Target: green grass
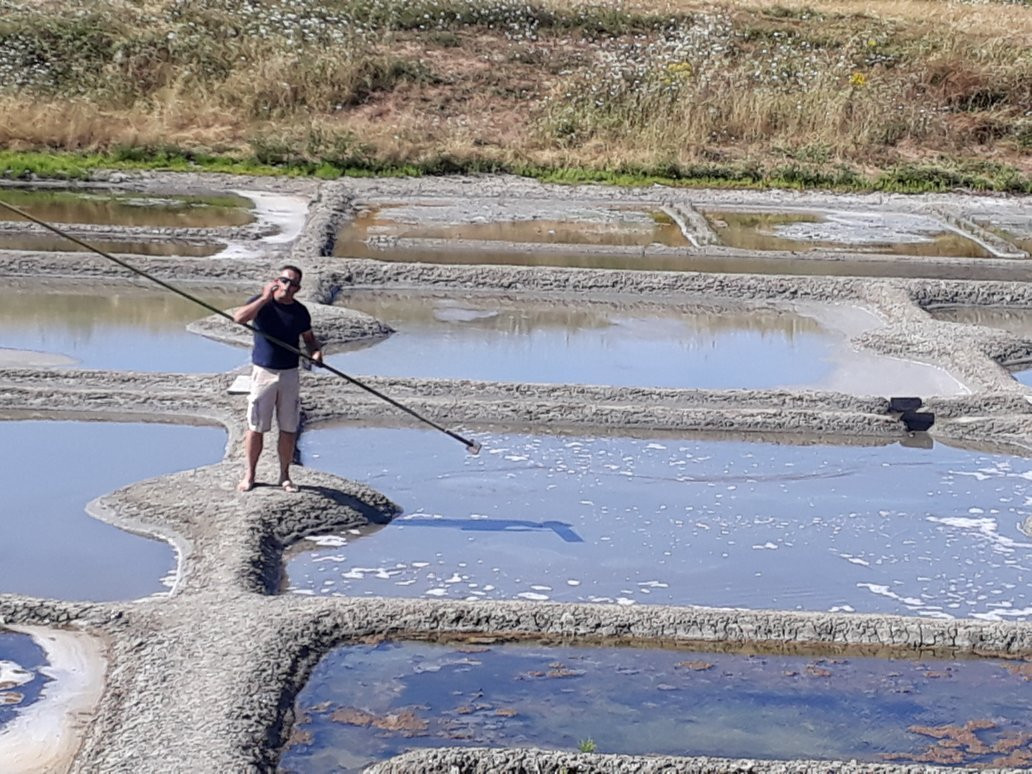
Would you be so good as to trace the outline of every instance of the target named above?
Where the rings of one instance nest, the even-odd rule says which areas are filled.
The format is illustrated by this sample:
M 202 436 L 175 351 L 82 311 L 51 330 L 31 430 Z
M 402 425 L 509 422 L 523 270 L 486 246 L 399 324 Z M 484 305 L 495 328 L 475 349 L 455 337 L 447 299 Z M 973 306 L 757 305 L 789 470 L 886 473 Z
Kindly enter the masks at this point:
M 624 166 L 611 170 L 576 167 L 549 167 L 478 160 L 464 160 L 441 154 L 416 163 L 401 164 L 380 162 L 371 157 L 359 164 L 340 164 L 325 160 L 302 160 L 299 155 L 280 163 L 194 152 L 182 149 L 137 147 L 101 154 L 0 151 L 0 179 L 34 179 L 85 180 L 98 170 L 155 170 L 213 172 L 267 176 L 303 176 L 329 180 L 344 177 L 450 175 L 455 174 L 512 174 L 552 183 L 569 184 L 594 183 L 621 186 L 646 186 L 656 184 L 685 187 L 768 189 L 772 188 L 809 189 L 814 188 L 850 192 L 882 191 L 904 193 L 920 193 L 962 190 L 1032 194 L 1032 179 L 1010 167 L 986 162 L 961 162 L 945 159 L 936 164 L 897 165 L 871 178 L 848 166 L 809 165 L 797 162 L 769 167 L 759 163 L 638 166 Z

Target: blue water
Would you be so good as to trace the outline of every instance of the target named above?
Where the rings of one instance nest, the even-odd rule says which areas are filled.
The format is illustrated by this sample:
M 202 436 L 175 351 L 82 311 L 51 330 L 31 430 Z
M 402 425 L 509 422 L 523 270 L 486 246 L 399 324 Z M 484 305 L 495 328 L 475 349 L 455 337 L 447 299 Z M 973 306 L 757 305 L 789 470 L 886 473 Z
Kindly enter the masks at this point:
M 48 664 L 43 650 L 30 636 L 0 628 L 0 730 L 26 708 L 40 698 L 43 687 L 51 679 L 38 670 Z M 13 675 L 18 674 L 17 679 L 5 679 L 3 675 Z
M 297 700 L 298 721 L 280 764 L 283 771 L 308 773 L 354 771 L 414 748 L 454 746 L 526 746 L 574 751 L 593 743 L 597 752 L 786 759 L 805 758 L 875 762 L 933 762 L 947 756 L 964 765 L 1005 765 L 1005 754 L 988 748 L 1012 746 L 1032 757 L 1032 686 L 1026 678 L 1028 663 L 991 660 L 949 661 L 726 654 L 675 650 L 527 645 L 477 647 L 414 643 L 386 643 L 341 647 L 323 658 Z M 946 745 L 968 723 L 976 738 L 952 747 Z M 931 735 L 947 733 L 941 742 Z
M 61 355 L 71 358 L 79 367 L 112 370 L 192 372 L 220 372 L 232 369 L 249 362 L 249 350 L 217 342 L 187 331 L 187 324 L 210 315 L 203 307 L 163 290 L 120 286 L 86 286 L 68 290 L 42 289 L 27 285 L 8 298 L 0 309 L 0 348 L 27 350 Z M 222 309 L 244 303 L 248 294 L 201 294 L 202 300 Z
M 418 294 L 407 296 L 356 292 L 337 300 L 340 304 L 372 315 L 396 328 L 396 333 L 368 348 L 329 357 L 328 362 L 346 373 L 417 377 L 661 387 L 750 388 L 816 384 L 832 370 L 831 361 L 845 340 L 810 318 L 793 313 L 768 310 L 646 309 L 573 302 L 550 305 L 461 296 L 437 298 Z
M 162 579 L 175 569 L 175 554 L 168 543 L 134 535 L 95 519 L 84 511 L 88 501 L 136 481 L 216 462 L 222 459 L 226 435 L 222 429 L 158 424 L 52 421 L 0 421 L 0 445 L 6 450 L 4 464 L 0 469 L 0 489 L 5 493 L 0 513 L 0 591 L 60 599 L 101 601 L 132 599 L 168 589 Z
M 1018 457 L 977 453 L 938 444 L 931 449 L 878 446 L 787 445 L 663 436 L 650 439 L 513 434 L 471 433 L 485 448 L 477 458 L 465 455 L 460 445 L 439 432 L 410 429 L 362 429 L 343 425 L 312 429 L 300 438 L 304 464 L 365 482 L 403 507 L 404 515 L 389 524 L 302 541 L 287 554 L 288 588 L 306 593 L 468 599 L 518 599 L 640 604 L 691 604 L 769 609 L 894 613 L 944 618 L 973 616 L 990 620 L 1032 620 L 1032 541 L 1017 529 L 1028 514 L 1025 494 L 1032 461 Z

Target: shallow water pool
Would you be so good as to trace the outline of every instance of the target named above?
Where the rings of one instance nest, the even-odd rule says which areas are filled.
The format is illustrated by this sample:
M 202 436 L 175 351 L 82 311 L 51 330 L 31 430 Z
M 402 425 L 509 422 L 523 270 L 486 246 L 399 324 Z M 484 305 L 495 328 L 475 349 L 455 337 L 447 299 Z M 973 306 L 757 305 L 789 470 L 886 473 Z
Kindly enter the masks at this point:
M 201 228 L 239 226 L 254 222 L 252 200 L 233 194 L 220 194 L 208 196 L 162 195 L 91 190 L 46 188 L 38 189 L 0 187 L 0 196 L 6 202 L 46 222 L 88 224 L 134 227 Z M 0 208 L 0 220 L 25 222 L 22 217 L 4 208 Z
M 957 382 L 937 368 L 853 350 L 848 336 L 880 324 L 876 317 L 858 308 L 818 304 L 801 311 L 778 306 L 736 307 L 702 303 L 676 305 L 587 302 L 576 299 L 534 300 L 478 294 L 440 294 L 355 291 L 340 296 L 336 303 L 367 313 L 390 324 L 397 333 L 364 349 L 332 356 L 327 361 L 345 373 L 533 382 L 728 389 L 808 386 L 865 394 L 947 394 L 958 390 Z
M 1017 529 L 1027 514 L 1024 492 L 1032 462 L 1023 458 L 977 453 L 938 444 L 931 449 L 878 446 L 796 445 L 664 436 L 645 438 L 472 433 L 485 447 L 479 457 L 466 457 L 452 440 L 434 431 L 327 426 L 306 432 L 300 441 L 305 464 L 368 483 L 404 508 L 404 514 L 387 526 L 352 530 L 302 541 L 287 552 L 287 588 L 295 593 L 472 599 L 515 599 L 885 613 L 1006 620 L 1032 620 L 1032 542 Z
M 820 248 L 934 257 L 989 257 L 990 253 L 977 243 L 950 229 L 943 223 L 933 217 L 904 213 L 837 211 L 758 211 L 754 212 L 715 209 L 706 211 L 705 215 L 719 238 L 728 246 L 746 250 L 812 250 Z
M 854 760 L 875 763 L 934 763 L 1006 766 L 1030 760 L 1032 685 L 1026 680 L 1029 664 L 1022 662 L 826 658 L 791 655 L 719 653 L 679 650 L 523 645 L 480 646 L 408 643 L 340 647 L 322 659 L 296 702 L 297 722 L 280 764 L 285 772 L 359 771 L 365 766 L 415 748 L 466 746 L 512 746 L 607 753 L 786 759 Z
M 91 517 L 84 509 L 91 500 L 132 482 L 216 462 L 222 458 L 226 432 L 217 428 L 157 424 L 23 420 L 0 422 L 0 446 L 7 450 L 0 474 L 0 487 L 6 493 L 0 515 L 0 568 L 0 592 L 73 600 L 102 601 L 132 599 L 167 590 L 177 566 L 174 553 L 169 543 L 134 535 Z

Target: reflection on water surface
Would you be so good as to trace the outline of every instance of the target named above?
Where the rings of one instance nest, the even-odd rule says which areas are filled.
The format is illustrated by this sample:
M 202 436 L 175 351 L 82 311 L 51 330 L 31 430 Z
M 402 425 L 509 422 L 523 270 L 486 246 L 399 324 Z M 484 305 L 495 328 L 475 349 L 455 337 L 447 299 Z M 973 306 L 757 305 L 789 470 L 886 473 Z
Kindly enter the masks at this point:
M 224 248 L 223 244 L 194 242 L 178 239 L 146 240 L 131 240 L 99 239 L 92 236 L 86 236 L 81 240 L 94 247 L 107 253 L 162 256 L 207 257 L 215 254 Z M 74 242 L 54 235 L 27 233 L 0 233 L 0 250 L 14 250 L 40 252 L 86 252 L 85 248 Z
M 137 193 L 118 193 L 76 190 L 44 189 L 0 188 L 0 197 L 7 202 L 42 220 L 57 223 L 70 223 L 138 227 L 201 228 L 240 226 L 253 222 L 254 217 L 250 210 L 252 201 L 232 194 L 209 196 L 154 195 Z M 20 216 L 0 207 L 0 220 L 23 220 Z
M 1032 309 L 1012 307 L 957 306 L 931 308 L 927 311 L 936 319 L 951 322 L 978 325 L 1001 329 L 1022 337 L 1032 338 Z
M 743 250 L 776 250 L 791 251 L 821 249 L 846 249 L 857 251 L 919 256 L 990 257 L 988 251 L 966 237 L 945 228 L 941 223 L 928 217 L 890 213 L 830 212 L 801 213 L 797 212 L 748 212 L 721 210 L 706 210 L 705 215 L 724 244 Z
M 118 284 L 106 285 L 15 282 L 19 292 L 10 294 L 0 308 L 0 348 L 61 354 L 73 358 L 84 367 L 116 370 L 197 372 L 224 371 L 246 363 L 249 357 L 246 351 L 187 332 L 186 327 L 190 322 L 210 315 L 203 307 L 164 290 Z M 223 310 L 237 306 L 246 300 L 248 293 L 202 291 L 196 294 L 205 302 Z
M 436 297 L 428 295 L 352 292 L 339 297 L 336 303 L 364 312 L 390 324 L 398 332 L 366 349 L 330 357 L 327 361 L 344 372 L 407 376 L 565 383 L 674 387 L 753 388 L 817 382 L 830 371 L 829 357 L 842 340 L 810 317 L 777 308 L 677 307 L 593 304 L 580 302 L 547 302 L 471 296 Z

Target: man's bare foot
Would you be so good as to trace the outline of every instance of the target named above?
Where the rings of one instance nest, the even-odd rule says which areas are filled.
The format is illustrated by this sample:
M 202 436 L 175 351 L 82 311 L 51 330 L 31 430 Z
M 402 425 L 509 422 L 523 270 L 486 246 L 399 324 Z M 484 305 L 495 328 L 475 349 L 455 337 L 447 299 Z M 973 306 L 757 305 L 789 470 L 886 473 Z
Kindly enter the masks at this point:
M 236 487 L 238 491 L 243 492 L 248 492 L 254 488 L 254 481 L 245 478 L 238 483 Z
M 285 492 L 294 493 L 298 492 L 299 488 L 289 479 L 285 479 L 280 482 L 280 486 L 282 487 Z

